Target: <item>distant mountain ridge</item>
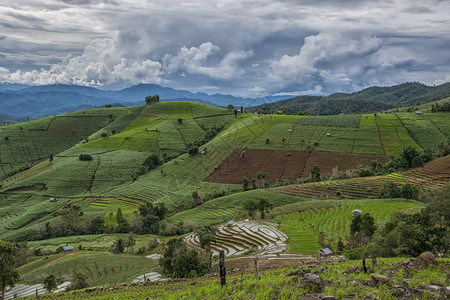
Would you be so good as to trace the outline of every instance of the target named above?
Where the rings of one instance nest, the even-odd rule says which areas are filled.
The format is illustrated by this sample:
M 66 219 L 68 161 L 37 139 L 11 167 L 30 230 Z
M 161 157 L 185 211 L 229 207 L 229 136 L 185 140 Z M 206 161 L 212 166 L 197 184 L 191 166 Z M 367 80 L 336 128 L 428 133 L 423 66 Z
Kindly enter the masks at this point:
M 300 111 L 308 111 L 314 115 L 327 115 L 343 113 L 367 113 L 381 111 L 398 107 L 427 102 L 450 96 L 450 83 L 432 87 L 416 82 L 387 87 L 372 87 L 353 93 L 337 93 L 327 96 L 303 96 L 293 97 L 288 95 L 280 96 L 271 96 L 256 98 L 245 98 L 228 95 L 218 94 L 195 93 L 184 90 L 179 90 L 154 84 L 139 84 L 117 91 L 106 91 L 91 87 L 61 84 L 37 86 L 7 83 L 0 83 L 0 122 L 26 121 L 28 118 L 35 119 L 82 109 L 86 109 L 109 104 L 116 106 L 132 106 L 144 104 L 145 96 L 159 94 L 161 101 L 175 100 L 182 101 L 194 101 L 210 105 L 226 107 L 229 103 L 235 106 L 251 107 L 247 111 L 256 111 L 265 106 L 270 109 L 277 110 L 284 110 L 292 115 Z
M 301 111 L 303 112 L 308 111 L 313 115 L 333 115 L 343 113 L 369 113 L 382 111 L 396 108 L 404 106 L 416 105 L 423 103 L 439 100 L 450 96 L 450 83 L 446 83 L 436 86 L 427 86 L 423 84 L 415 82 L 410 82 L 388 87 L 370 87 L 360 91 L 352 93 L 337 93 L 327 96 L 301 96 L 256 106 L 248 108 L 248 111 L 255 112 L 265 107 L 272 110 L 283 110 L 290 114 L 296 114 Z
M 0 83 L 0 111 L 2 115 L 0 121 L 5 120 L 25 120 L 29 117 L 33 119 L 40 118 L 52 115 L 109 104 L 132 106 L 144 104 L 145 96 L 158 94 L 161 101 L 173 100 L 184 101 L 194 101 L 210 105 L 226 107 L 229 103 L 237 106 L 246 106 L 265 103 L 287 98 L 290 96 L 278 96 L 252 99 L 219 94 L 210 95 L 205 93 L 193 93 L 188 91 L 175 89 L 154 84 L 139 84 L 117 91 L 105 91 L 92 87 L 58 84 L 52 85 L 34 86 L 18 84 L 4 83 Z

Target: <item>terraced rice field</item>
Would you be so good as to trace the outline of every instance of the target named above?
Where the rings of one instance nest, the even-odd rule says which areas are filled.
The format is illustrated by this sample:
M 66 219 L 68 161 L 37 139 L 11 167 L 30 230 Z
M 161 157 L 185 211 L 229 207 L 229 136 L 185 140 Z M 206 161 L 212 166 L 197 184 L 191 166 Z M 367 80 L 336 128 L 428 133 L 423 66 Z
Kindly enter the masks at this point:
M 287 251 L 291 253 L 308 254 L 312 254 L 318 251 L 321 247 L 318 243 L 318 238 L 320 233 L 324 234 L 326 240 L 336 243 L 340 239 L 345 241 L 350 231 L 350 224 L 354 209 L 360 209 L 364 213 L 369 212 L 377 224 L 386 220 L 396 211 L 413 209 L 422 207 L 422 203 L 414 201 L 390 200 L 359 200 L 357 201 L 350 201 L 338 202 L 331 207 L 327 208 L 318 208 L 295 212 L 281 218 L 281 222 L 280 229 L 288 235 L 289 239 L 289 247 Z
M 272 189 L 272 191 L 296 196 L 318 199 L 326 199 L 330 198 L 339 199 L 351 199 L 376 198 L 386 182 L 393 181 L 398 185 L 402 185 L 408 183 L 419 186 L 423 189 L 432 189 L 441 188 L 450 181 L 450 155 L 428 164 L 423 167 L 412 169 L 404 172 L 396 173 L 384 176 L 379 176 L 330 181 L 286 186 Z
M 82 111 L 28 122 L 14 125 L 4 126 L 0 128 L 0 170 L 0 180 L 4 179 L 12 173 L 28 168 L 48 158 L 50 154 L 56 155 L 74 145 L 106 125 L 114 123 L 115 118 L 128 114 L 127 108 L 118 108 L 116 109 L 97 109 L 89 110 L 89 115 Z
M 403 125 L 400 120 L 396 115 L 392 114 L 378 114 L 377 116 L 371 115 L 363 115 L 362 120 L 359 126 L 364 127 L 373 128 L 374 122 L 378 128 L 381 144 L 385 155 L 396 155 L 400 153 L 403 149 L 405 147 L 411 146 L 415 148 L 419 151 L 423 149 L 412 139 L 407 130 Z
M 226 256 L 240 255 L 251 250 L 258 254 L 269 254 L 283 252 L 286 248 L 286 244 L 287 236 L 278 230 L 273 223 L 249 221 L 240 221 L 230 225 L 226 224 L 218 227 L 219 232 L 216 236 L 216 243 L 212 244 L 211 247 L 215 255 L 219 255 L 219 250 L 224 250 Z M 193 232 L 185 237 L 185 241 L 188 246 L 197 249 L 201 249 L 198 237 Z
M 77 270 L 88 276 L 88 282 L 93 285 L 101 285 L 125 282 L 130 282 L 138 276 L 157 268 L 157 261 L 145 257 L 125 254 L 117 255 L 106 253 L 79 251 L 75 251 L 51 256 L 50 260 L 43 258 L 20 267 L 19 271 L 25 283 L 37 283 L 42 281 L 41 277 L 47 275 L 54 274 L 57 278 L 68 274 L 72 274 Z
M 435 125 L 430 117 L 430 114 L 421 114 L 401 113 L 397 113 L 397 115 L 405 126 L 409 131 L 413 137 L 423 149 L 427 149 L 431 150 L 437 147 L 439 144 L 444 143 L 449 141 L 449 138 L 441 131 L 439 127 Z
M 136 212 L 138 211 L 139 206 L 143 205 L 147 202 L 132 199 L 128 199 L 124 198 L 120 199 L 114 198 L 99 198 L 89 204 L 90 207 L 98 208 L 108 211 L 105 214 L 105 223 L 115 223 L 116 214 L 118 209 L 120 208 L 125 218 L 128 218 Z

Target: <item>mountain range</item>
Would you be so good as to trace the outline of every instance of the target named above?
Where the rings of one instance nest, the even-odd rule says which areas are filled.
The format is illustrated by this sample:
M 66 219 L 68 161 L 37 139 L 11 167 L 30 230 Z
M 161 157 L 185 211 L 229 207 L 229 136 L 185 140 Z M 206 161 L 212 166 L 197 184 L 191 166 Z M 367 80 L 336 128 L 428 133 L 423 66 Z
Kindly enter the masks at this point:
M 255 99 L 251 98 L 244 98 L 220 94 L 193 93 L 188 91 L 175 89 L 154 84 L 140 84 L 116 91 L 106 91 L 95 88 L 82 86 L 57 84 L 53 85 L 33 86 L 18 84 L 4 83 L 0 83 L 0 122 L 14 122 L 18 120 L 35 119 L 68 112 L 73 111 L 111 104 L 113 106 L 133 106 L 143 104 L 146 96 L 158 94 L 162 102 L 169 100 L 183 100 L 194 101 L 215 106 L 224 107 L 230 104 L 238 106 L 251 106 L 293 97 L 288 95 L 284 96 L 275 96 Z
M 441 99 L 450 96 L 450 83 L 430 87 L 416 81 L 388 87 L 372 87 L 353 93 L 337 93 L 327 96 L 297 96 L 289 95 L 260 97 L 262 98 L 245 98 L 229 95 L 217 94 L 195 93 L 184 90 L 179 90 L 154 84 L 139 84 L 118 91 L 102 90 L 91 87 L 58 84 L 52 85 L 35 86 L 7 83 L 0 83 L 0 122 L 11 123 L 40 118 L 73 111 L 107 105 L 118 106 L 134 106 L 143 104 L 146 96 L 158 94 L 162 102 L 170 100 L 187 101 L 194 101 L 214 106 L 225 107 L 229 104 L 246 107 L 249 112 L 255 112 L 265 107 L 273 111 L 281 110 L 291 114 L 307 111 L 314 115 L 328 115 L 344 113 L 368 113 L 381 111 L 403 106 L 409 106 Z

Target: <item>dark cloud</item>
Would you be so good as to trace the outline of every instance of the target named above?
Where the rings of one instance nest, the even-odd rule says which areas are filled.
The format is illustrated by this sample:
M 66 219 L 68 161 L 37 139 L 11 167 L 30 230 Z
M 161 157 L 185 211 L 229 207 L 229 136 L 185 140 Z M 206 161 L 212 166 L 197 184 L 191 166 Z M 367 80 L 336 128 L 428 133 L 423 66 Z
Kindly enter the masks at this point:
M 273 0 L 246 1 L 238 0 L 153 1 L 130 0 L 125 2 L 93 0 L 44 0 L 40 1 L 24 0 L 20 5 L 10 4 L 0 5 L 0 41 L 0 80 L 37 84 L 62 82 L 89 85 L 123 85 L 141 82 L 153 82 L 177 88 L 252 96 L 285 91 L 320 94 L 338 91 L 351 91 L 374 84 L 383 85 L 415 80 L 431 84 L 448 80 L 450 76 L 450 59 L 447 53 L 450 46 L 450 21 L 448 17 L 449 1 L 389 0 L 303 0 L 299 1 Z

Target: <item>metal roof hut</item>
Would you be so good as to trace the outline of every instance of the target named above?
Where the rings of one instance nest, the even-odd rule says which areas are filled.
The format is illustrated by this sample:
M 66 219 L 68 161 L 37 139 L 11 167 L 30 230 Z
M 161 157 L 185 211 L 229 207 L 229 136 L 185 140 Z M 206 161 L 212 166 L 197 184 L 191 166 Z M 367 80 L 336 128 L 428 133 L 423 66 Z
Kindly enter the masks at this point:
M 358 209 L 356 209 L 352 211 L 354 215 L 355 214 L 361 214 L 362 212 L 362 210 Z
M 67 246 L 63 247 L 63 249 L 64 252 L 71 251 L 75 248 L 72 246 Z
M 333 253 L 329 248 L 325 248 L 318 251 L 318 252 L 320 256 L 327 256 L 332 254 Z

